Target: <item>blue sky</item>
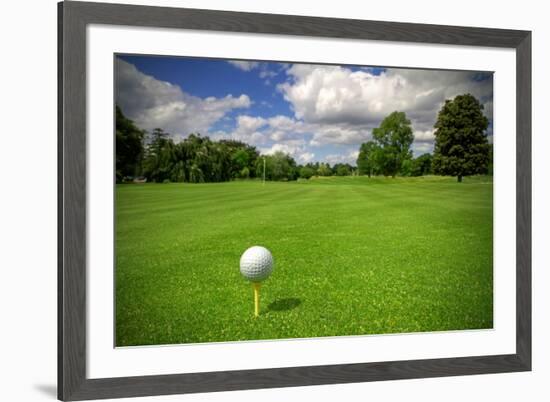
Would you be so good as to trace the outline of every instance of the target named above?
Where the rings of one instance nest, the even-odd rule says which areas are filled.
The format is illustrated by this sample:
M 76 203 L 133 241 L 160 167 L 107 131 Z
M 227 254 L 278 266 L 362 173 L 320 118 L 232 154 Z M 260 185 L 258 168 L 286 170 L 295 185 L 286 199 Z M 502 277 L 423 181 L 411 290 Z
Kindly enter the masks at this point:
M 377 68 L 357 66 L 337 66 L 156 56 L 118 55 L 116 65 L 116 101 L 126 115 L 148 131 L 158 126 L 168 131 L 177 142 L 192 132 L 199 132 L 214 139 L 233 138 L 255 145 L 262 153 L 268 154 L 279 150 L 290 154 L 300 163 L 317 161 L 354 163 L 360 144 L 370 139 L 372 130 L 388 114 L 395 110 L 404 111 L 411 120 L 415 137 L 412 149 L 416 155 L 433 150 L 433 123 L 444 100 L 469 91 L 485 105 L 487 115 L 492 123 L 493 86 L 491 73 Z

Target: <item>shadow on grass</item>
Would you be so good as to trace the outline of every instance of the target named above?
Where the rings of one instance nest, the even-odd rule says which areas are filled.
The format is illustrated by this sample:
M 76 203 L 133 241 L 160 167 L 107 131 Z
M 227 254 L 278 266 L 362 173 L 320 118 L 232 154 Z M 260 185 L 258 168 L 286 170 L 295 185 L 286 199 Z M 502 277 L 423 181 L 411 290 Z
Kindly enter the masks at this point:
M 270 311 L 286 311 L 291 310 L 297 307 L 302 303 L 300 299 L 296 298 L 286 298 L 282 299 L 279 299 L 274 301 L 268 305 L 267 310 Z

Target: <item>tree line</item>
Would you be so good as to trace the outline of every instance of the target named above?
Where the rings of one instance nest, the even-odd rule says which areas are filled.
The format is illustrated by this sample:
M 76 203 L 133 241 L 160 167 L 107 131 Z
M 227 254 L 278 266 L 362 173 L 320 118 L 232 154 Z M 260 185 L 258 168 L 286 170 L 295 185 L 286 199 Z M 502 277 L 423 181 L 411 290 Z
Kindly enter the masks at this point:
M 175 143 L 167 132 L 160 128 L 155 128 L 150 134 L 141 129 L 131 120 L 125 117 L 120 108 L 116 106 L 116 176 L 117 182 L 129 181 L 137 177 L 143 177 L 152 182 L 189 182 L 193 183 L 226 181 L 236 178 L 248 178 L 256 176 L 259 153 L 256 148 L 238 141 L 229 140 L 213 141 L 198 134 L 191 134 L 181 142 Z
M 261 156 L 256 148 L 243 142 L 234 140 L 222 140 L 216 141 L 196 133 L 191 134 L 181 142 L 175 143 L 167 132 L 160 128 L 156 128 L 149 133 L 141 129 L 131 120 L 127 118 L 117 105 L 116 110 L 116 179 L 118 183 L 130 181 L 137 177 L 142 177 L 151 182 L 188 182 L 192 183 L 221 182 L 237 179 L 263 178 L 265 169 L 265 179 L 272 181 L 286 181 L 315 176 L 350 175 L 354 168 L 348 164 L 336 164 L 332 166 L 319 162 L 300 165 L 289 155 L 282 152 Z
M 413 159 L 411 147 L 414 137 L 410 121 L 404 112 L 395 111 L 386 117 L 377 128 L 373 129 L 373 140 L 361 144 L 355 167 L 347 163 L 330 164 L 322 162 L 299 164 L 288 154 L 281 152 L 260 156 L 260 152 L 253 146 L 237 140 L 212 140 L 195 132 L 176 144 L 167 132 L 157 127 L 149 133 L 141 129 L 116 106 L 116 179 L 119 183 L 142 177 L 151 182 L 187 182 L 194 183 L 227 181 L 237 179 L 262 178 L 273 181 L 307 179 L 316 176 L 348 176 L 353 175 L 416 176 L 435 174 L 456 176 L 459 182 L 466 175 L 492 173 L 492 147 L 488 142 L 485 132 L 488 126 L 488 120 L 483 114 L 483 105 L 469 93 L 446 101 L 438 115 L 435 125 L 435 146 L 433 155 L 427 153 Z

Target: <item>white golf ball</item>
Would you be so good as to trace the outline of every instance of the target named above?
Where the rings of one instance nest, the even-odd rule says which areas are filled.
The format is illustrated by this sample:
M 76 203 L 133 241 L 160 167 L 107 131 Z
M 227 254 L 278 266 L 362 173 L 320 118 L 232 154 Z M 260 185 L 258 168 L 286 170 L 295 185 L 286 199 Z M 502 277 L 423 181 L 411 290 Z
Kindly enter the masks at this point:
M 242 255 L 240 261 L 240 271 L 243 276 L 250 281 L 255 282 L 260 282 L 266 279 L 271 273 L 273 269 L 274 261 L 273 257 L 269 250 L 261 246 L 254 246 L 247 249 Z

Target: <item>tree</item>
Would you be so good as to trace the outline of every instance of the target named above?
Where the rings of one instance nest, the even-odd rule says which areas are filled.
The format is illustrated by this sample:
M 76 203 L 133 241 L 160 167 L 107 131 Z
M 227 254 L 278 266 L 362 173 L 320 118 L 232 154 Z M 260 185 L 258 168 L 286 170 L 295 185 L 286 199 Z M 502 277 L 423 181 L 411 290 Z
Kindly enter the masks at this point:
M 446 100 L 444 105 L 439 112 L 435 127 L 435 144 L 433 162 L 434 173 L 445 175 L 456 176 L 458 183 L 462 181 L 463 176 L 478 174 L 487 174 L 489 162 L 489 145 L 485 132 L 488 126 L 488 119 L 483 113 L 483 106 L 472 94 L 458 95 L 452 100 Z
M 412 161 L 412 165 L 411 176 L 421 176 L 433 173 L 432 172 L 432 154 L 426 153 L 416 158 Z
M 282 181 L 291 180 L 296 180 L 299 174 L 295 160 L 289 155 L 280 151 L 278 151 L 271 155 L 265 155 L 257 159 L 256 164 L 256 177 L 262 177 L 263 173 L 263 160 L 265 157 L 266 175 L 266 180 Z
M 299 173 L 301 178 L 308 179 L 315 175 L 315 170 L 312 168 L 308 166 L 304 166 L 300 168 Z
M 248 166 L 250 157 L 246 150 L 239 148 L 232 154 L 231 159 L 232 164 L 234 168 L 233 177 L 237 177 L 248 178 L 249 172 Z
M 125 117 L 118 105 L 116 107 L 116 176 L 117 182 L 123 181 L 125 177 L 130 177 L 135 176 L 141 173 L 141 165 L 144 154 L 144 149 L 143 140 L 146 133 L 137 127 L 133 121 Z
M 377 152 L 378 148 L 377 144 L 373 141 L 369 141 L 361 145 L 359 153 L 357 160 L 357 164 L 358 170 L 360 175 L 368 175 L 368 177 L 376 173 L 375 154 Z
M 318 168 L 317 171 L 317 175 L 322 176 L 330 176 L 332 175 L 332 171 L 330 167 L 327 163 L 320 163 Z
M 334 167 L 334 169 L 336 176 L 350 176 L 351 174 L 352 169 L 350 165 L 346 164 L 336 164 Z
M 409 159 L 407 159 L 403 161 L 401 165 L 400 172 L 401 176 L 407 177 L 412 175 L 413 171 L 413 160 Z
M 390 175 L 393 177 L 400 171 L 403 161 L 413 158 L 410 147 L 414 139 L 410 121 L 407 118 L 404 112 L 400 112 L 394 111 L 383 120 L 378 128 L 373 129 L 373 135 L 374 139 L 381 150 L 376 152 L 375 157 L 378 166 L 384 175 Z
M 159 128 L 155 128 L 151 134 L 150 141 L 146 148 L 144 164 L 144 174 L 148 180 L 156 182 L 162 182 L 170 179 L 170 178 L 175 160 L 175 146 L 168 133 Z
M 256 169 L 256 161 L 259 157 L 259 153 L 255 147 L 240 141 L 234 140 L 220 140 L 219 144 L 223 145 L 227 152 L 231 157 L 230 176 L 233 178 L 237 178 L 254 177 Z

